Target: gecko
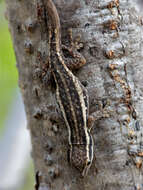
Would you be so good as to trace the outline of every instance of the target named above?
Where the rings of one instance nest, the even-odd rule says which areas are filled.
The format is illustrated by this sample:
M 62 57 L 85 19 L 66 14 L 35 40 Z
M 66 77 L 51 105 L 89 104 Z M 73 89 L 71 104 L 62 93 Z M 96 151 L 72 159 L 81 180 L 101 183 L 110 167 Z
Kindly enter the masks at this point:
M 74 50 L 73 43 L 70 48 L 66 48 L 66 46 L 62 46 L 61 39 L 61 27 L 59 15 L 56 7 L 52 0 L 44 0 L 45 15 L 48 28 L 49 60 L 49 66 L 53 77 L 56 84 L 56 99 L 63 117 L 66 126 L 68 130 L 68 140 L 70 149 L 69 154 L 70 164 L 79 170 L 82 176 L 86 176 L 91 165 L 93 160 L 93 150 L 94 144 L 92 136 L 90 132 L 92 124 L 92 120 L 93 118 L 89 116 L 89 100 L 88 93 L 85 87 L 81 83 L 77 77 L 75 76 L 71 70 L 79 68 L 86 64 L 85 58 L 76 50 Z M 66 49 L 71 55 L 73 59 L 68 59 L 64 57 L 63 49 Z

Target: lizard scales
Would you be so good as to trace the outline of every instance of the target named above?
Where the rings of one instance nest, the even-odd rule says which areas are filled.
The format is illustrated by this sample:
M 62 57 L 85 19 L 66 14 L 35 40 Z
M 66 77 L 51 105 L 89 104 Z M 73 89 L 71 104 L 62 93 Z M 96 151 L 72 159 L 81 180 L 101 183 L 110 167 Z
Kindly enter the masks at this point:
M 87 174 L 89 168 L 90 168 L 93 158 L 93 142 L 92 137 L 88 128 L 88 117 L 89 113 L 88 106 L 88 95 L 86 90 L 83 86 L 78 79 L 70 70 L 67 65 L 68 59 L 65 59 L 62 52 L 61 37 L 61 29 L 59 16 L 56 8 L 52 0 L 47 0 L 45 5 L 46 11 L 46 15 L 48 19 L 49 23 L 48 22 L 49 28 L 49 44 L 50 48 L 49 52 L 50 62 L 50 66 L 52 74 L 56 83 L 56 97 L 66 125 L 68 130 L 69 135 L 70 155 L 70 160 L 71 164 L 75 166 L 82 174 L 83 176 Z M 80 61 L 79 54 L 76 55 L 77 59 L 79 63 Z M 85 65 L 85 60 L 83 60 L 83 61 Z

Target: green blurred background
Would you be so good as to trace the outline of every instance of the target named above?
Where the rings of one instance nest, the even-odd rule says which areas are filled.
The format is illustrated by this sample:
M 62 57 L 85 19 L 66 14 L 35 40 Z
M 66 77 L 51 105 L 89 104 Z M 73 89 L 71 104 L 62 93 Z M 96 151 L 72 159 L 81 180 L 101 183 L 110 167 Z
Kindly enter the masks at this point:
M 8 28 L 8 23 L 4 16 L 5 10 L 5 2 L 2 0 L 0 0 L 0 109 L 0 140 L 1 140 L 5 132 L 5 121 L 7 117 L 9 110 L 12 105 L 18 85 L 18 74 L 16 66 L 16 62 L 11 38 Z M 23 184 L 20 189 L 21 190 L 29 190 L 33 189 L 34 184 L 33 169 L 32 161 L 29 161 L 29 163 L 25 170 L 23 174 L 24 175 L 24 179 Z M 9 148 L 7 147 L 3 147 L 3 149 Z
M 3 131 L 4 127 L 4 121 L 6 117 L 8 110 L 10 104 L 13 98 L 14 93 L 15 89 L 17 86 L 18 77 L 17 70 L 15 64 L 15 58 L 14 51 L 12 45 L 11 39 L 8 28 L 8 24 L 4 17 L 5 5 L 3 1 L 1 0 L 0 3 L 0 107 L 3 109 L 0 109 L 0 128 L 1 132 Z

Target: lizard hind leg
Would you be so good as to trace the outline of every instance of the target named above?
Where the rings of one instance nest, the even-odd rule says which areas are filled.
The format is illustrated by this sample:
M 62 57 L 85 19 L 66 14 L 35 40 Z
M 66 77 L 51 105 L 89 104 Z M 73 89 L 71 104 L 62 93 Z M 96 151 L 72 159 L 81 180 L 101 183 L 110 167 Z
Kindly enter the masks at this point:
M 65 59 L 65 63 L 68 68 L 73 71 L 74 70 L 76 70 L 80 68 L 86 64 L 86 60 L 85 58 L 78 50 L 82 48 L 84 44 L 80 43 L 80 36 L 77 36 L 74 41 L 72 35 L 72 31 L 71 27 L 68 31 L 69 35 L 69 47 L 65 45 L 62 45 L 63 55 L 64 53 Z
M 83 48 L 83 43 L 81 43 L 81 35 L 80 34 L 76 36 L 74 40 L 73 41 L 73 37 L 72 28 L 69 28 L 68 31 L 70 46 L 71 48 L 77 50 L 81 50 L 79 49 Z

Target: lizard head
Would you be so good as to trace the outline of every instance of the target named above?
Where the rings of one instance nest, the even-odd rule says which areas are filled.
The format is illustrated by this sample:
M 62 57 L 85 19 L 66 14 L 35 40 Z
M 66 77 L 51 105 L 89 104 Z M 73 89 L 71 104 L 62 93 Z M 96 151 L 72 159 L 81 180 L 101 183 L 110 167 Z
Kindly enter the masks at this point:
M 89 169 L 92 163 L 93 157 L 93 143 L 89 143 L 91 144 L 72 144 L 70 151 L 70 161 L 71 165 L 72 165 L 79 170 L 79 171 L 83 177 L 87 175 Z

